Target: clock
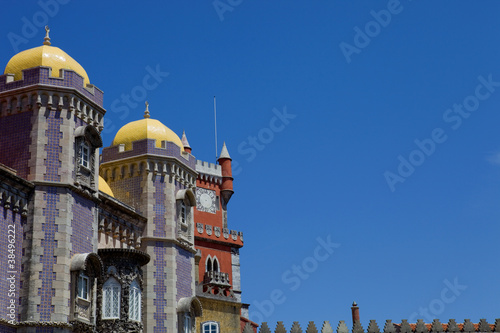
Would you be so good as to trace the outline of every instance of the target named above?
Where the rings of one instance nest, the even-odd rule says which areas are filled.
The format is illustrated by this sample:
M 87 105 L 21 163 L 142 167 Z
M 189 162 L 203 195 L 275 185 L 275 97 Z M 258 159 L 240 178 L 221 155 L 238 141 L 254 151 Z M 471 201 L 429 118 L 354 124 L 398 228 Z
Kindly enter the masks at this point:
M 198 188 L 196 191 L 197 209 L 199 211 L 207 212 L 215 214 L 216 210 L 216 198 L 215 191 L 202 188 Z

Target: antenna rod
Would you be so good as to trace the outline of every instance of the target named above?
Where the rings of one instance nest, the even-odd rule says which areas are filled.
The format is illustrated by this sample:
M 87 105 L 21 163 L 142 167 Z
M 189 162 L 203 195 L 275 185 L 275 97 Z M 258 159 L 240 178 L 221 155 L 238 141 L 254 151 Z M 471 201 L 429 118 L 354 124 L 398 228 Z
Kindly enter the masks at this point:
M 216 112 L 216 98 L 214 95 L 214 113 L 215 131 L 215 158 L 217 163 L 217 157 L 218 153 L 217 146 L 217 124 L 216 117 L 217 119 Z

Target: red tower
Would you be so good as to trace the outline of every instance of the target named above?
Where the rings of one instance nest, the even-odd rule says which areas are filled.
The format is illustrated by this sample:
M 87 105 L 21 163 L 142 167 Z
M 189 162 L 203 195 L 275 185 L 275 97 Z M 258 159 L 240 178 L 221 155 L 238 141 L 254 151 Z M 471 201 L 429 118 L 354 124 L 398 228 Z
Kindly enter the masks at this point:
M 239 250 L 243 245 L 243 236 L 241 232 L 228 229 L 227 205 L 233 193 L 233 180 L 231 166 L 231 160 L 225 142 L 218 160 L 218 165 L 197 160 L 196 170 L 198 174 L 196 192 L 196 207 L 194 211 L 194 221 L 196 225 L 195 236 L 195 247 L 198 251 L 196 260 L 198 272 L 197 287 L 197 296 L 202 303 L 204 310 L 203 317 L 199 319 L 203 331 L 203 325 L 219 325 L 219 332 L 240 330 L 241 318 L 241 294 Z M 226 318 L 220 322 L 212 322 L 209 318 Z M 182 143 L 190 148 L 184 135 Z M 220 316 L 221 311 L 226 315 Z M 228 312 L 233 314 L 228 316 Z

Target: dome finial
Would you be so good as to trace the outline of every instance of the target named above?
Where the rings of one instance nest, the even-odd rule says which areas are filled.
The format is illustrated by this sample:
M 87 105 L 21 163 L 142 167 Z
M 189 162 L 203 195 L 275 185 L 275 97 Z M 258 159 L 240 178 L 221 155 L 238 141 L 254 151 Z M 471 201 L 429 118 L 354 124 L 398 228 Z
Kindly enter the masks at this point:
M 44 39 L 43 45 L 47 45 L 50 46 L 51 44 L 49 35 L 50 29 L 48 26 L 45 26 L 46 35 Z
M 148 101 L 145 102 L 146 108 L 144 114 L 144 118 L 150 118 L 149 105 Z

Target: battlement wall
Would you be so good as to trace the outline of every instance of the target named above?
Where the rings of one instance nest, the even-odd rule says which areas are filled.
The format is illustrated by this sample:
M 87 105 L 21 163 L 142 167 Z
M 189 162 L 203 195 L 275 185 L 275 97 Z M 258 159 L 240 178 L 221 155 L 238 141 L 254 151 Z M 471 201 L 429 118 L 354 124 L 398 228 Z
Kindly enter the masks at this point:
M 442 324 L 437 318 L 431 323 L 425 323 L 421 318 L 415 323 L 410 323 L 406 320 L 402 320 L 401 323 L 393 323 L 392 320 L 386 320 L 385 324 L 381 330 L 376 321 L 371 319 L 366 331 L 359 322 L 355 322 L 354 327 L 350 330 L 344 321 L 340 321 L 335 331 L 329 322 L 330 321 L 326 321 L 318 328 L 314 322 L 309 322 L 304 331 L 299 323 L 295 321 L 289 331 L 281 321 L 277 322 L 276 328 L 272 331 L 267 322 L 263 322 L 260 326 L 259 333 L 303 333 L 363 333 L 442 333 L 446 332 L 453 333 L 467 333 L 482 332 L 487 333 L 496 332 L 500 332 L 500 319 L 496 319 L 495 324 L 489 324 L 485 319 L 481 319 L 479 323 L 472 323 L 469 319 L 465 319 L 463 323 L 456 323 L 455 319 L 450 319 L 447 324 Z M 254 332 L 252 328 L 247 324 L 244 329 L 243 333 L 247 333 Z

